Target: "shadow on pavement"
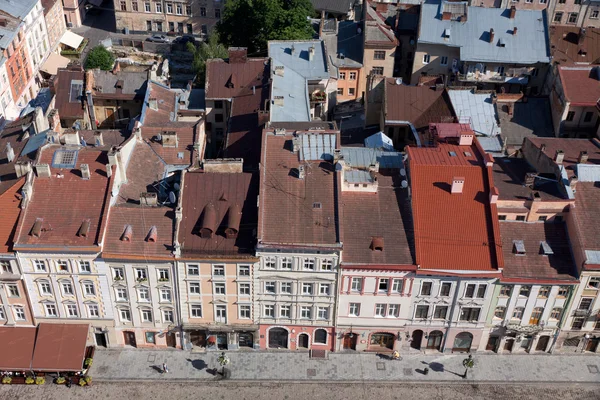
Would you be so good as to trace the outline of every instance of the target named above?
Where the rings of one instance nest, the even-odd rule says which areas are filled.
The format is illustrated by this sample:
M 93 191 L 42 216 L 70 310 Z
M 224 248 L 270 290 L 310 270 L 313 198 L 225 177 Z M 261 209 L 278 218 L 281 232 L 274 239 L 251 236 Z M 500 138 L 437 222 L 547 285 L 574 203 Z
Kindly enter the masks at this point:
M 206 368 L 207 366 L 207 364 L 202 360 L 196 360 L 186 359 L 186 361 L 190 362 L 194 368 L 198 370 L 202 370 Z
M 162 370 L 162 366 L 156 365 L 151 365 L 150 368 L 151 368 L 158 372 L 162 374 L 163 372 L 164 374 L 163 368 Z

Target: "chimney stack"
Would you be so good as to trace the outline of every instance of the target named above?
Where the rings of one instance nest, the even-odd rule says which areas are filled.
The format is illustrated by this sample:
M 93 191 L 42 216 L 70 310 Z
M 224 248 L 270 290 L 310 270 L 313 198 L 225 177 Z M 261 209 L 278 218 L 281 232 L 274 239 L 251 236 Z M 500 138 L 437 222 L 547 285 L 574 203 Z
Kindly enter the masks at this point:
M 583 164 L 587 163 L 588 159 L 588 155 L 587 151 L 580 151 L 580 153 L 578 159 L 578 163 Z
M 298 168 L 298 175 L 299 179 L 304 179 L 305 177 L 305 169 L 304 165 L 300 165 Z
M 284 105 L 284 96 L 274 96 L 274 105 L 283 107 Z
M 576 185 L 578 181 L 578 180 L 577 176 L 571 176 L 569 179 L 569 184 L 570 188 L 574 191 L 576 190 Z
M 510 19 L 514 19 L 516 15 L 516 7 L 514 6 L 513 5 L 510 9 Z
M 100 147 L 104 145 L 103 136 L 102 131 L 95 131 L 93 137 L 94 135 L 94 146 L 96 147 Z
M 493 204 L 497 203 L 499 196 L 499 192 L 497 188 L 496 187 L 492 187 L 490 191 L 490 203 Z
M 562 164 L 564 159 L 564 152 L 561 150 L 557 150 L 555 156 L 555 162 L 558 164 Z
M 50 165 L 48 164 L 36 164 L 35 169 L 36 173 L 39 178 L 49 178 L 51 174 L 50 169 Z
M 585 39 L 586 35 L 586 29 L 581 27 L 578 36 L 578 45 L 582 45 Z
M 152 206 L 156 206 L 158 202 L 157 194 L 155 193 L 144 192 L 140 194 L 140 203 L 141 205 Z
M 274 67 L 274 71 L 275 75 L 283 77 L 284 75 L 285 68 L 282 64 L 281 66 L 276 66 Z
M 86 180 L 89 180 L 90 178 L 90 169 L 88 164 L 80 164 L 80 169 L 82 178 Z
M 514 27 L 513 30 L 513 35 L 517 35 L 517 27 Z
M 452 194 L 458 193 L 462 193 L 465 179 L 464 177 L 454 177 L 452 182 L 451 191 Z
M 6 155 L 9 163 L 13 161 L 15 157 L 14 150 L 11 145 L 9 141 L 6 146 Z
M 228 50 L 229 62 L 230 64 L 245 63 L 247 62 L 247 48 L 243 47 L 229 47 Z
M 27 161 L 17 161 L 15 164 L 15 171 L 17 178 L 19 178 L 27 174 L 31 169 L 31 163 Z
M 493 43 L 494 39 L 494 31 L 492 27 L 489 32 L 489 43 Z
M 315 48 L 313 44 L 309 49 L 309 61 L 312 61 L 314 58 L 315 52 Z
M 451 19 L 451 15 L 453 15 L 449 12 L 443 12 L 442 15 L 442 20 L 446 21 L 450 21 Z

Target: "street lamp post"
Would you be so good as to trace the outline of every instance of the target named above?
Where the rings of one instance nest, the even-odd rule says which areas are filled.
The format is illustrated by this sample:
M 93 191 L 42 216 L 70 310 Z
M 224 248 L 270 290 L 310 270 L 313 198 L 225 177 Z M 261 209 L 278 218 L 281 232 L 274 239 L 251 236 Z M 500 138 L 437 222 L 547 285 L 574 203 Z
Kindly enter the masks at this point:
M 468 358 L 464 359 L 463 361 L 463 365 L 465 368 L 465 372 L 462 378 L 465 379 L 467 378 L 468 373 L 469 369 L 472 369 L 474 365 L 474 361 L 472 356 L 473 355 L 469 354 Z

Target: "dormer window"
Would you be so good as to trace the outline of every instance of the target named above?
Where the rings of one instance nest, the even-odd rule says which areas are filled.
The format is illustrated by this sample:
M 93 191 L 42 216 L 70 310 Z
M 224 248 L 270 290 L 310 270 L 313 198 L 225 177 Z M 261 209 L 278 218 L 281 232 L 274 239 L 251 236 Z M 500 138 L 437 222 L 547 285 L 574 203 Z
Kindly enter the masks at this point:
M 123 241 L 130 242 L 132 238 L 132 232 L 133 234 L 132 226 L 130 225 L 126 225 L 124 229 L 124 231 L 121 237 L 121 241 Z
M 524 242 L 521 240 L 513 240 L 513 253 L 519 255 L 525 255 L 526 253 Z
M 152 242 L 152 243 L 156 242 L 157 238 L 157 228 L 156 226 L 152 226 L 146 238 L 147 243 L 148 242 Z
M 381 237 L 373 237 L 372 240 L 371 245 L 370 247 L 372 251 L 383 251 L 384 247 L 384 239 Z
M 552 255 L 554 254 L 552 249 L 549 244 L 545 241 L 541 241 L 540 244 L 540 254 L 547 255 Z

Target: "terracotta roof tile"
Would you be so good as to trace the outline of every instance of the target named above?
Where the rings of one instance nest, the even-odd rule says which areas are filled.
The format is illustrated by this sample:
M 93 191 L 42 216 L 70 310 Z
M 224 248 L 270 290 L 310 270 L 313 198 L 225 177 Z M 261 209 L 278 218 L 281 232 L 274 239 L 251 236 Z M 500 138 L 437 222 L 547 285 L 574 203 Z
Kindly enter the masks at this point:
M 176 120 L 176 104 L 177 94 L 168 87 L 152 81 L 148 81 L 148 89 L 149 93 L 146 95 L 146 99 L 156 99 L 157 103 L 157 109 L 154 110 L 146 104 L 144 106 L 144 110 L 142 113 L 141 122 L 143 126 L 163 126 Z
M 186 126 L 174 126 L 174 124 L 167 124 L 160 127 L 142 127 L 141 132 L 141 136 L 157 155 L 163 159 L 166 164 L 173 165 L 191 165 L 193 156 L 193 146 L 195 142 L 197 134 L 197 130 L 202 128 L 189 124 Z M 162 136 L 165 131 L 171 132 L 175 132 L 177 136 L 177 147 L 166 147 L 157 139 L 158 135 Z
M 600 164 L 600 143 L 595 139 L 591 140 L 585 139 L 561 138 L 525 138 L 540 150 L 544 144 L 544 154 L 551 159 L 554 159 L 557 150 L 562 150 L 564 154 L 563 164 L 570 176 L 574 173 L 574 169 L 577 163 L 581 151 L 586 151 L 588 155 L 588 164 Z
M 574 216 L 574 222 L 580 238 L 580 243 L 575 242 L 573 246 L 581 246 L 583 250 L 591 250 L 600 251 L 600 236 L 598 233 L 598 226 L 600 226 L 600 188 L 597 183 L 589 182 L 579 182 L 577 185 L 577 190 L 575 202 L 575 206 L 571 207 L 570 211 Z
M 493 167 L 493 173 L 494 185 L 499 189 L 499 200 L 512 200 L 523 201 L 531 199 L 531 195 L 533 190 L 537 191 L 540 195 L 542 201 L 553 201 L 565 199 L 557 183 L 546 179 L 535 179 L 534 184 L 532 188 L 525 186 L 526 173 L 535 173 L 535 171 L 524 158 L 496 158 Z
M 157 192 L 158 183 L 164 179 L 166 165 L 152 149 L 148 143 L 141 141 L 137 141 L 128 163 L 126 172 L 127 182 L 121 186 L 117 203 L 139 203 L 140 194 L 144 192 Z
M 240 95 L 241 91 L 247 92 L 252 87 L 251 82 L 263 79 L 265 66 L 268 62 L 268 58 L 247 58 L 247 62 L 229 62 L 229 60 L 217 59 L 211 59 L 206 62 L 206 99 L 230 99 Z M 230 84 L 233 77 L 233 85 Z
M 8 124 L 0 134 L 0 194 L 13 187 L 18 178 L 16 174 L 14 165 L 16 161 L 34 161 L 37 155 L 37 150 L 25 155 L 22 153 L 28 141 L 29 132 L 24 132 L 21 128 L 21 123 L 28 127 L 31 122 L 29 118 L 23 118 Z M 14 153 L 14 158 L 12 162 L 9 162 L 6 149 L 9 144 Z
M 600 29 L 596 28 L 585 28 L 585 34 L 580 43 L 581 28 L 568 26 L 550 26 L 549 33 L 551 44 L 551 51 L 553 60 L 561 65 L 579 63 L 588 64 L 586 63 L 597 64 L 600 57 Z
M 567 67 L 559 66 L 558 70 L 565 97 L 573 106 L 584 106 L 595 107 L 600 97 L 600 79 L 599 72 L 591 66 L 585 67 Z

